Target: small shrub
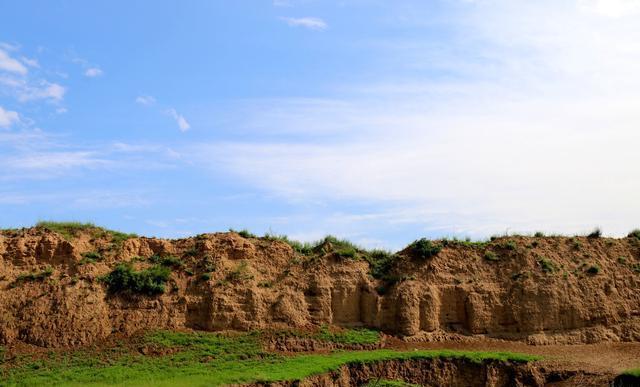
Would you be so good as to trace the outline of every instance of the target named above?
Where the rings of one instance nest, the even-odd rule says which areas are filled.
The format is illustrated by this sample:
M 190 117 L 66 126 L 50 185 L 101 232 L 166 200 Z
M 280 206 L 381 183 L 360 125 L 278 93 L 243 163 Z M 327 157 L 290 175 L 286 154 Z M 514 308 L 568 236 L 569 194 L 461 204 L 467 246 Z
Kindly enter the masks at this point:
M 599 238 L 602 236 L 602 232 L 600 228 L 595 228 L 592 232 L 587 235 L 588 238 L 594 239 Z
M 543 271 L 546 273 L 552 273 L 556 271 L 557 269 L 556 265 L 550 260 L 544 257 L 541 257 L 538 259 L 538 263 Z
M 239 282 L 252 279 L 254 277 L 249 272 L 248 265 L 246 261 L 242 261 L 235 269 L 227 274 L 225 279 L 229 282 Z
M 503 244 L 503 248 L 507 249 L 508 250 L 516 250 L 517 246 L 516 242 L 512 240 L 510 240 Z
M 186 257 L 195 257 L 197 256 L 199 252 L 197 248 L 195 247 L 193 247 L 189 249 L 184 253 L 185 258 Z
M 501 260 L 500 259 L 495 252 L 488 250 L 486 250 L 484 254 L 484 259 L 488 261 L 493 261 L 493 262 L 497 261 Z
M 621 264 L 626 264 L 627 260 L 627 258 L 623 256 L 619 256 L 618 258 L 618 262 Z
M 600 267 L 596 265 L 591 265 L 586 271 L 587 273 L 591 275 L 595 275 L 599 273 L 600 271 Z
M 541 238 L 545 236 L 546 235 L 542 232 L 540 231 L 536 231 L 538 232 L 535 232 L 534 237 L 539 238 Z
M 421 238 L 421 239 L 414 241 L 409 247 L 412 253 L 417 257 L 423 259 L 428 259 L 438 254 L 441 250 L 441 246 L 435 244 L 431 241 L 425 238 Z
M 633 238 L 640 239 L 640 229 L 634 229 L 627 235 L 629 238 Z
M 86 252 L 81 254 L 82 258 L 79 262 L 80 265 L 88 264 L 97 262 L 98 261 L 102 260 L 102 257 L 100 253 L 96 252 Z
M 151 296 L 164 293 L 165 289 L 165 283 L 169 280 L 171 272 L 169 268 L 160 265 L 156 265 L 150 268 L 144 270 L 136 271 L 132 266 L 124 264 L 120 264 L 111 272 L 100 279 L 107 284 L 110 293 L 129 293 L 142 294 Z
M 582 246 L 580 241 L 577 238 L 573 237 L 575 238 L 571 238 L 571 242 L 573 249 L 578 250 L 580 250 L 581 246 Z
M 640 273 L 640 264 L 636 263 L 637 264 L 633 264 L 632 267 L 631 267 L 634 272 L 639 273 Z
M 534 240 L 531 244 L 531 245 L 533 248 L 537 248 L 539 246 L 539 242 Z
M 211 273 L 202 273 L 200 277 L 201 280 L 207 282 L 205 281 L 209 281 L 211 278 Z

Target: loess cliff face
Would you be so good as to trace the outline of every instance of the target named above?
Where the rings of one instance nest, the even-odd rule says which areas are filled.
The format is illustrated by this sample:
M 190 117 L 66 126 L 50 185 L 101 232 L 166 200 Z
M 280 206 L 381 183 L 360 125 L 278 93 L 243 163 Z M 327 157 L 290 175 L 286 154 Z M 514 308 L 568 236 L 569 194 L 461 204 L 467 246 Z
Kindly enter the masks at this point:
M 395 280 L 376 280 L 370 274 L 369 263 L 362 259 L 342 257 L 328 246 L 309 256 L 299 254 L 283 241 L 243 237 L 236 233 L 219 233 L 178 240 L 132 238 L 115 244 L 110 235 L 88 230 L 67 239 L 57 233 L 40 228 L 0 232 L 0 343 L 10 345 L 22 342 L 45 347 L 69 347 L 89 344 L 115 333 L 128 334 L 149 329 L 243 330 L 305 328 L 325 324 L 341 326 L 363 326 L 376 328 L 414 340 L 437 340 L 476 335 L 527 341 L 534 344 L 559 343 L 591 343 L 605 341 L 639 341 L 640 336 L 640 241 L 636 238 L 503 237 L 486 244 L 447 243 L 439 253 L 427 259 L 414 257 L 409 249 L 399 253 L 390 270 Z M 120 263 L 129 263 L 139 270 L 152 265 L 148 256 L 177 257 L 182 263 L 173 269 L 164 293 L 154 296 L 109 292 L 100 277 L 109 273 Z M 99 253 L 99 259 L 87 260 L 87 253 Z

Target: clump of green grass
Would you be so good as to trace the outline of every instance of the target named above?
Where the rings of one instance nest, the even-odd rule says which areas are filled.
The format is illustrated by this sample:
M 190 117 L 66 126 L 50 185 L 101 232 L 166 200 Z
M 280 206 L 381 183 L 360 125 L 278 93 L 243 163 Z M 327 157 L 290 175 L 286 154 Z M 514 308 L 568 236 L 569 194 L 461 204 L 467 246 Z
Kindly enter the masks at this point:
M 44 270 L 39 272 L 25 273 L 19 275 L 12 284 L 12 288 L 25 282 L 41 282 L 50 277 L 53 273 L 53 269 L 51 266 L 47 266 Z
M 242 260 L 235 269 L 226 274 L 225 280 L 228 282 L 241 282 L 252 279 L 255 277 L 249 272 L 249 268 L 247 262 L 247 261 Z
M 493 262 L 499 261 L 500 259 L 495 252 L 494 252 L 490 250 L 486 250 L 483 257 L 484 257 L 485 260 Z
M 581 241 L 574 237 L 570 239 L 572 246 L 572 248 L 576 250 L 580 250 L 582 246 Z
M 109 292 L 113 294 L 123 293 L 140 294 L 152 296 L 164 293 L 166 282 L 170 279 L 171 269 L 161 265 L 156 265 L 144 270 L 137 271 L 130 265 L 120 264 L 111 272 L 100 279 L 107 284 Z
M 101 254 L 97 252 L 86 252 L 81 254 L 82 258 L 79 262 L 80 265 L 95 263 L 102 260 L 103 258 Z
M 170 255 L 166 256 L 154 255 L 147 259 L 154 264 L 177 269 L 182 268 L 185 266 L 184 262 L 180 258 Z
M 544 257 L 539 257 L 537 261 L 542 270 L 546 273 L 553 273 L 558 269 L 556 264 L 552 261 Z
M 36 227 L 56 232 L 69 241 L 76 237 L 78 233 L 85 231 L 91 231 L 94 237 L 98 237 L 109 236 L 114 246 L 119 248 L 125 240 L 137 237 L 137 235 L 132 233 L 124 233 L 99 227 L 92 223 L 74 222 L 39 221 L 36 225 Z
M 92 223 L 85 223 L 72 221 L 68 222 L 41 221 L 36 224 L 37 228 L 45 229 L 56 232 L 61 235 L 64 239 L 69 240 L 73 239 L 77 233 L 87 230 L 91 229 L 95 229 L 98 227 Z
M 436 255 L 441 251 L 442 247 L 434 243 L 426 238 L 422 238 L 415 241 L 409 245 L 409 249 L 414 256 L 424 260 L 424 259 L 428 259 Z
M 211 278 L 211 274 L 209 273 L 202 273 L 200 276 L 200 280 L 205 282 L 210 280 Z
M 511 240 L 508 241 L 502 245 L 503 248 L 513 251 L 517 249 L 517 245 L 515 241 Z
M 618 263 L 622 264 L 626 264 L 627 260 L 627 257 L 623 256 L 619 256 L 618 259 Z
M 295 251 L 303 255 L 310 255 L 313 251 L 316 246 L 316 244 L 306 242 L 302 242 L 294 240 L 289 239 L 287 235 L 279 235 L 271 233 L 266 233 L 263 238 L 270 241 L 280 241 L 285 243 L 289 245 Z
M 257 235 L 254 234 L 250 232 L 246 229 L 243 229 L 238 231 L 231 228 L 230 227 L 229 232 L 231 232 L 236 233 L 242 237 L 247 239 L 252 238 L 258 238 Z
M 343 351 L 324 354 L 312 354 L 291 356 L 269 353 L 262 350 L 259 333 L 238 334 L 193 333 L 161 331 L 148 334 L 144 340 L 145 344 L 173 349 L 168 355 L 145 356 L 136 351 L 130 352 L 125 349 L 98 353 L 86 350 L 63 354 L 55 354 L 49 358 L 23 357 L 9 367 L 4 368 L 0 374 L 0 385 L 98 385 L 113 384 L 133 386 L 146 386 L 151 385 L 212 386 L 278 382 L 302 380 L 311 376 L 334 371 L 345 365 L 370 363 L 395 360 L 461 359 L 476 363 L 492 361 L 526 362 L 539 360 L 540 357 L 504 352 L 480 352 L 441 350 L 399 351 L 388 350 L 360 351 Z

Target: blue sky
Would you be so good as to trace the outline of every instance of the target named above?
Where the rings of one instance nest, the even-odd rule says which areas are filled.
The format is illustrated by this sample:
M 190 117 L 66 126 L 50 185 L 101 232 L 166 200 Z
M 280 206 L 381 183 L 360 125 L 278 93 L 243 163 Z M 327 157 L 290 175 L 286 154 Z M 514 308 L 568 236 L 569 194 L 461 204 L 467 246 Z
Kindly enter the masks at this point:
M 90 3 L 82 1 L 24 1 L 0 3 L 0 227 L 28 226 L 40 220 L 81 220 L 140 234 L 173 237 L 237 228 L 284 233 L 301 240 L 315 240 L 330 232 L 369 247 L 399 248 L 415 238 L 449 236 L 483 238 L 496 233 L 543 231 L 567 233 L 585 232 L 598 225 L 610 235 L 622 235 L 640 224 L 637 193 L 640 188 L 640 77 L 637 68 L 640 58 L 640 0 L 507 0 L 375 1 L 258 0 L 254 1 L 139 1 Z

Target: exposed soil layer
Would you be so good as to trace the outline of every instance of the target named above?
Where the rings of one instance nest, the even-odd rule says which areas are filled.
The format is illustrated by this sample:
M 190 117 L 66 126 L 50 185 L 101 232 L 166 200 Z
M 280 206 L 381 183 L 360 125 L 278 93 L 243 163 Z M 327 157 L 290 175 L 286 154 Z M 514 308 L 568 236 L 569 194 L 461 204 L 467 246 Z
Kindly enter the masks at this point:
M 256 384 L 252 386 L 290 386 L 313 387 L 318 386 L 327 387 L 334 386 L 339 387 L 360 386 L 381 380 L 394 380 L 424 386 L 477 387 L 550 386 L 609 386 L 613 376 L 606 374 L 595 374 L 582 371 L 573 371 L 548 369 L 536 365 L 510 362 L 486 361 L 481 364 L 459 359 L 431 359 L 429 360 L 402 360 L 360 364 L 352 364 L 341 367 L 338 371 L 312 377 L 299 381 L 294 381 L 275 383 Z
M 88 344 L 116 333 L 128 335 L 141 330 L 164 328 L 170 329 L 233 330 L 304 328 L 323 325 L 372 327 L 416 341 L 440 341 L 463 338 L 501 338 L 535 344 L 567 344 L 636 341 L 640 338 L 640 241 L 636 238 L 504 237 L 483 245 L 450 243 L 437 254 L 427 259 L 415 257 L 409 249 L 399 253 L 390 270 L 394 281 L 374 279 L 365 260 L 340 256 L 328 245 L 308 256 L 297 253 L 285 241 L 245 238 L 236 233 L 207 234 L 187 239 L 169 240 L 141 237 L 115 242 L 111 235 L 90 230 L 80 232 L 67 240 L 60 234 L 40 228 L 0 232 L 0 344 L 9 345 L 21 342 L 44 347 L 71 347 Z M 173 268 L 165 293 L 155 296 L 109 293 L 99 277 L 109 273 L 118 263 L 129 262 L 138 270 L 150 266 L 148 256 L 178 256 L 182 264 Z M 86 253 L 99 253 L 99 259 L 86 260 Z

